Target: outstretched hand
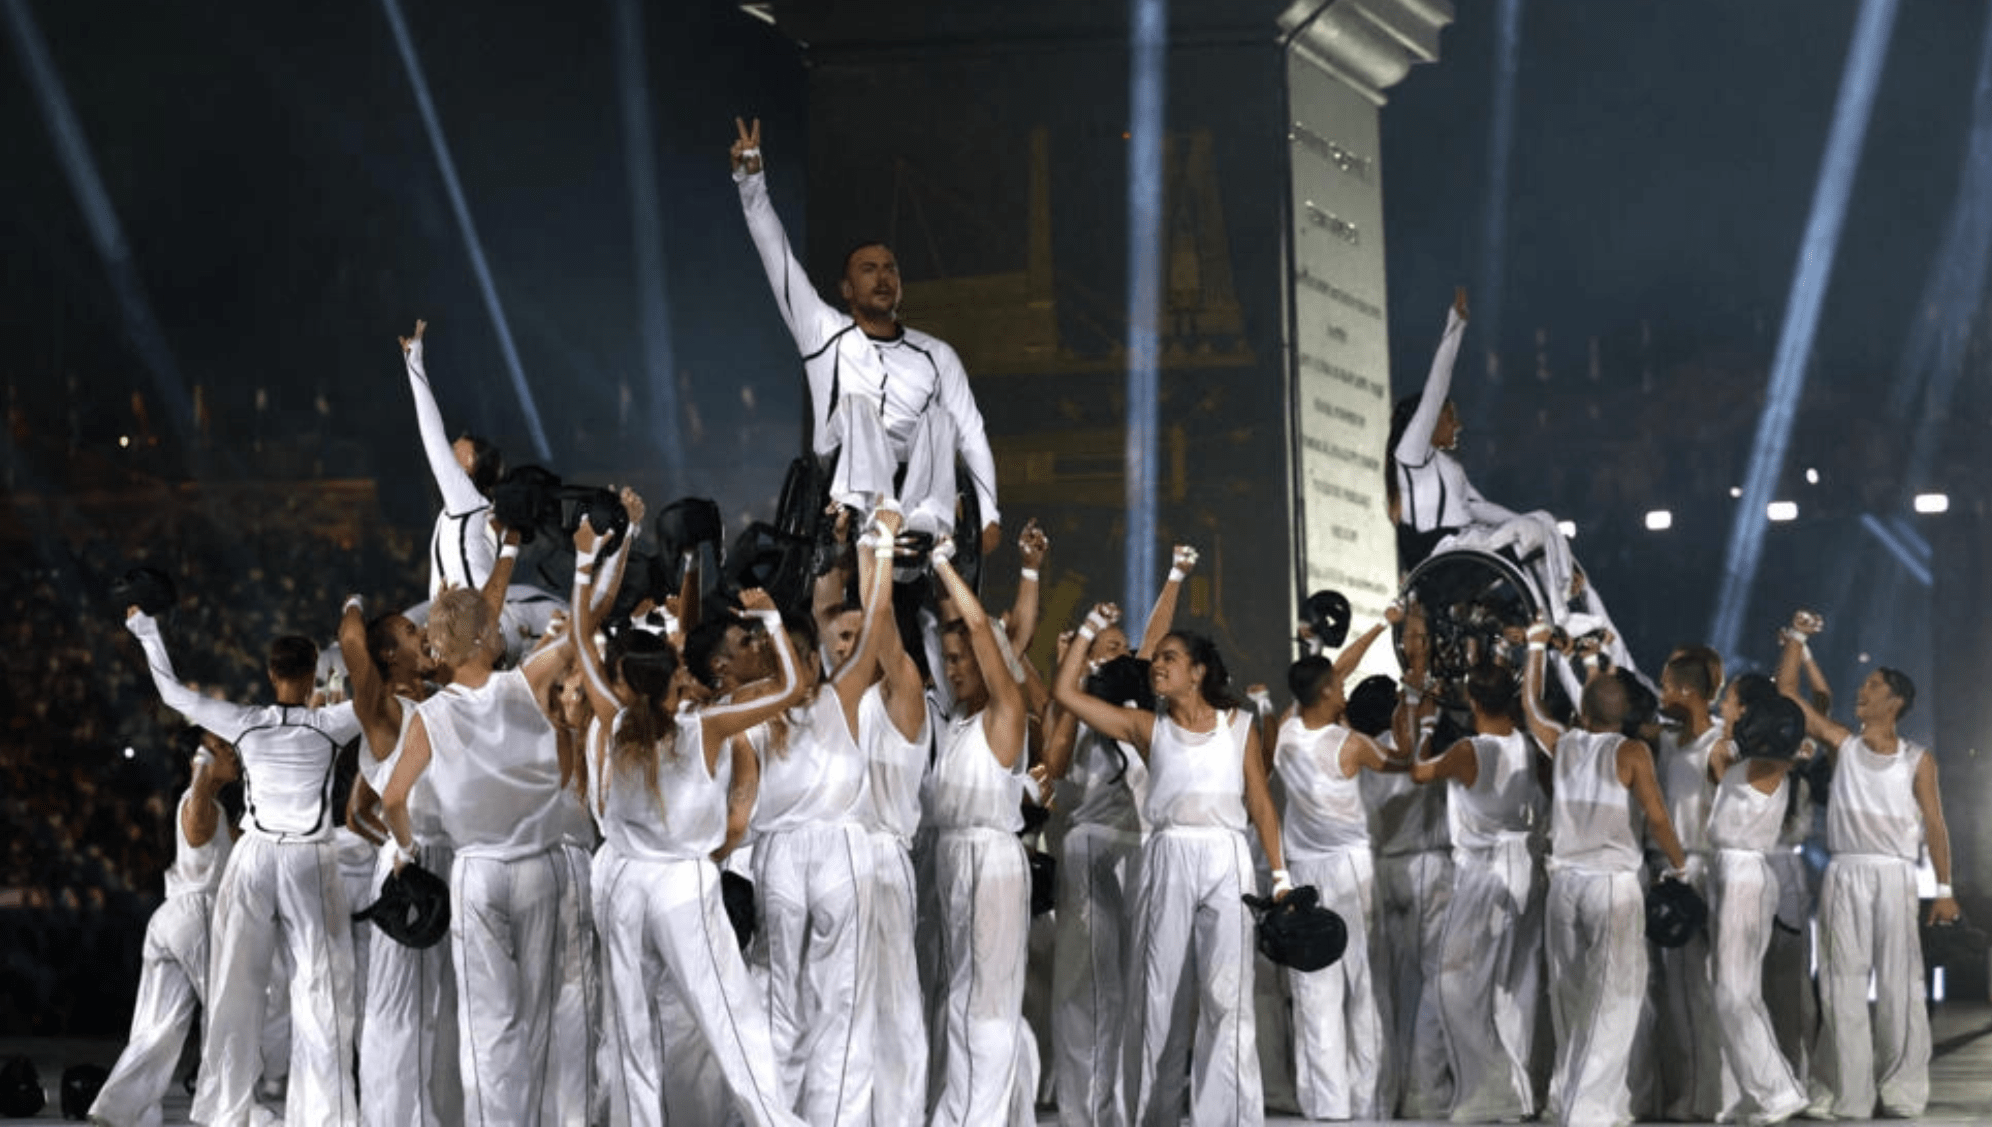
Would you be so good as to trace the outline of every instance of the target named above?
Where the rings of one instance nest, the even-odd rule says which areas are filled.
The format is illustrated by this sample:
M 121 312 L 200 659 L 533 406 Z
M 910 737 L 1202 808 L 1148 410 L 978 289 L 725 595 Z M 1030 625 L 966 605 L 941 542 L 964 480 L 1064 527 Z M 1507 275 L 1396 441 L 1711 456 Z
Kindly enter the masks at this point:
M 750 176 L 761 172 L 763 167 L 760 149 L 760 123 L 758 118 L 753 119 L 751 126 L 737 116 L 735 122 L 738 136 L 731 146 L 731 163 L 734 170 Z
M 1467 291 L 1464 286 L 1456 287 L 1452 310 L 1458 316 L 1460 320 L 1465 321 L 1469 319 Z
M 402 351 L 407 355 L 413 348 L 421 343 L 426 329 L 426 320 L 417 319 L 412 337 L 403 336 L 398 338 Z

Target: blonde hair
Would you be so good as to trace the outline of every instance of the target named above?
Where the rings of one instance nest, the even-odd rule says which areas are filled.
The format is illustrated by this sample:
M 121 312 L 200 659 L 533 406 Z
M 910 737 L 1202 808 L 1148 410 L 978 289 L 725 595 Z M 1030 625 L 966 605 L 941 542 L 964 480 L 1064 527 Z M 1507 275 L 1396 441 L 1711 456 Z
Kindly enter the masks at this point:
M 495 647 L 498 641 L 496 623 L 480 593 L 466 588 L 453 588 L 438 595 L 431 605 L 426 631 L 427 640 L 437 659 L 452 667 L 463 664 L 479 653 Z

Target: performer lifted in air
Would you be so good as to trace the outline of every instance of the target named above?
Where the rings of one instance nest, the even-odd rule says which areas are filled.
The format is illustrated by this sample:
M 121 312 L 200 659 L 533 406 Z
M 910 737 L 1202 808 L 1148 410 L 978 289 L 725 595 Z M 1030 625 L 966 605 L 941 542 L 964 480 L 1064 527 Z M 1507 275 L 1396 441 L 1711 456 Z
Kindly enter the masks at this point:
M 768 274 L 780 311 L 802 354 L 811 397 L 815 454 L 838 455 L 831 486 L 832 499 L 867 513 L 883 498 L 898 497 L 910 532 L 941 533 L 955 526 L 956 454 L 964 461 L 981 508 L 983 552 L 995 549 L 1000 536 L 994 460 L 964 369 L 954 350 L 940 339 L 900 324 L 897 313 L 901 292 L 898 265 L 891 249 L 878 241 L 858 245 L 848 253 L 839 289 L 849 311 L 838 311 L 820 297 L 792 252 L 768 194 L 762 163 L 759 119 L 750 126 L 736 119 L 738 134 L 730 153 L 749 231 Z

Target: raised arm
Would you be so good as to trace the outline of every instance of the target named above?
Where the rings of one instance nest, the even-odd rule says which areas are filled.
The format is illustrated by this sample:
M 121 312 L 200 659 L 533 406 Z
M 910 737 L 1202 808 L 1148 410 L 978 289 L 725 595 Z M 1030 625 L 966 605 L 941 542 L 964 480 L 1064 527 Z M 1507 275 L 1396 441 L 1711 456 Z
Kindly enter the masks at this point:
M 412 337 L 400 338 L 414 401 L 424 452 L 436 484 L 443 497 L 445 511 L 453 517 L 468 514 L 489 504 L 458 461 L 426 373 L 422 345 L 427 322 L 418 320 Z
M 1807 732 L 1822 743 L 1822 752 L 1830 757 L 1836 757 L 1839 746 L 1852 734 L 1850 729 L 1816 710 L 1799 687 L 1800 670 L 1808 655 L 1809 638 L 1823 629 L 1823 618 L 1811 611 L 1802 609 L 1795 612 L 1790 626 L 1781 633 L 1784 644 L 1775 682 L 1781 693 L 1798 704 L 1805 715 Z
M 1053 698 L 1060 708 L 1075 716 L 1104 737 L 1128 743 L 1146 758 L 1154 726 L 1154 714 L 1100 700 L 1084 690 L 1081 675 L 1090 643 L 1098 633 L 1118 620 L 1120 611 L 1112 603 L 1101 603 L 1091 611 L 1061 661 L 1053 687 Z
M 367 641 L 367 631 L 362 602 L 358 595 L 352 595 L 345 602 L 338 631 L 338 642 L 348 675 L 354 712 L 366 737 L 369 751 L 376 761 L 384 761 L 392 755 L 400 739 L 400 708 L 375 666 Z
M 1433 454 L 1431 439 L 1444 407 L 1450 396 L 1450 385 L 1467 318 L 1466 290 L 1456 289 L 1454 303 L 1449 309 L 1443 334 L 1415 413 L 1391 455 L 1397 462 L 1413 466 L 1423 465 Z
M 999 764 L 1006 769 L 1014 768 L 1025 749 L 1026 721 L 1022 691 L 1000 649 L 989 617 L 973 592 L 951 566 L 952 541 L 944 537 L 932 554 L 933 571 L 953 600 L 969 632 L 970 644 L 990 698 L 981 720 L 989 746 Z
M 1171 569 L 1144 626 L 1136 656 L 1143 660 L 1151 660 L 1162 639 L 1171 629 L 1182 585 L 1199 560 L 1198 550 L 1188 545 L 1176 545 L 1173 551 Z
M 731 150 L 732 166 L 748 230 L 768 277 L 780 314 L 805 358 L 823 348 L 832 335 L 844 328 L 849 320 L 821 298 L 794 255 L 768 192 L 760 147 L 760 123 L 756 118 L 751 128 L 736 117 L 737 136 Z M 832 391 L 825 371 L 820 388 L 813 376 L 811 390 L 821 423 L 829 410 Z
M 1385 609 L 1383 620 L 1374 625 L 1356 640 L 1343 648 L 1334 661 L 1334 675 L 1338 682 L 1345 682 L 1359 667 L 1368 650 L 1385 630 L 1403 621 L 1405 613 L 1402 600 L 1393 600 Z
M 1437 757 L 1414 759 L 1409 772 L 1415 783 L 1427 784 L 1445 780 L 1456 781 L 1469 788 L 1476 784 L 1479 764 L 1477 751 L 1472 739 L 1461 739 Z
M 870 548 L 860 550 L 859 568 L 862 584 L 863 625 L 851 656 L 831 679 L 850 730 L 855 736 L 857 730 L 857 709 L 864 693 L 878 678 L 878 661 L 884 646 L 884 635 L 897 632 L 892 615 L 891 576 L 895 541 L 900 525 L 900 513 L 882 507 L 874 516 L 875 527 Z
M 209 731 L 201 735 L 201 750 L 193 757 L 190 793 L 180 807 L 180 825 L 189 845 L 196 848 L 206 845 L 220 829 L 221 815 L 215 796 L 225 783 L 239 776 L 234 748 Z
M 1018 541 L 1021 562 L 1018 593 L 1006 626 L 1012 651 L 1020 655 L 1029 649 L 1039 622 L 1041 589 L 1040 572 L 1049 547 L 1049 539 L 1035 518 L 1028 519 Z
M 146 657 L 149 671 L 162 701 L 190 723 L 205 729 L 233 745 L 252 724 L 259 710 L 205 697 L 180 682 L 175 674 L 155 620 L 134 606 L 127 609 L 126 627 L 139 641 Z
M 1539 619 L 1529 629 L 1527 640 L 1527 655 L 1522 700 L 1527 727 L 1545 754 L 1554 757 L 1557 745 L 1566 729 L 1547 715 L 1542 706 L 1543 677 L 1550 627 Z
M 780 668 L 779 690 L 743 703 L 705 708 L 700 714 L 702 734 L 709 768 L 716 761 L 716 754 L 726 740 L 778 715 L 801 700 L 803 691 L 798 670 L 798 661 L 792 642 L 770 597 L 761 589 L 748 589 L 739 594 L 742 608 L 763 623 L 775 648 Z
M 594 715 L 604 724 L 610 724 L 627 702 L 612 684 L 595 639 L 601 618 L 601 605 L 594 597 L 597 587 L 606 587 L 611 603 L 621 578 L 621 570 L 612 568 L 599 584 L 594 582 L 594 571 L 603 566 L 596 555 L 602 540 L 584 518 L 573 536 L 577 554 L 574 570 L 572 641 L 575 657 L 583 673 L 583 685 Z
M 926 730 L 928 715 L 924 683 L 918 667 L 906 651 L 896 623 L 888 621 L 878 639 L 878 659 L 883 677 L 882 695 L 888 717 L 903 739 L 914 741 L 921 739 Z M 876 565 L 883 570 L 891 568 L 890 555 L 880 554 L 875 556 Z

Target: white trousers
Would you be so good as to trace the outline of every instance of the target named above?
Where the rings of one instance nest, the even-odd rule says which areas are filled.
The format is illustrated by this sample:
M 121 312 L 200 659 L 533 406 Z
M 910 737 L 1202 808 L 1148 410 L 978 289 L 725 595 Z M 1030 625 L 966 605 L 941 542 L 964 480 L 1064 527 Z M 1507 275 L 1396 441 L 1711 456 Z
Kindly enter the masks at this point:
M 1187 1077 L 1192 1125 L 1261 1124 L 1264 1114 L 1253 1005 L 1254 924 L 1241 898 L 1252 890 L 1253 870 L 1244 835 L 1232 831 L 1171 829 L 1152 834 L 1142 848 L 1132 920 L 1135 936 L 1130 948 L 1126 1094 L 1132 1123 L 1173 1127 L 1179 1122 Z
M 609 956 L 610 928 L 610 893 L 621 868 L 621 858 L 617 851 L 604 841 L 591 856 L 589 884 L 591 917 L 595 927 L 600 993 L 594 1052 L 597 1106 L 594 1122 L 612 1127 L 628 1127 L 629 1120 L 622 1085 L 622 1068 L 617 1009 Z
M 1033 1123 L 1038 1072 L 1034 1041 L 1022 1017 L 1029 917 L 1029 874 L 1023 846 L 1015 836 L 999 829 L 943 829 L 934 840 L 934 873 L 942 924 L 941 969 L 945 995 L 942 1020 L 936 1029 L 936 1050 L 943 1054 L 941 1083 L 930 1124 L 982 1127 L 1005 1123 L 1026 1127 Z
M 163 1104 L 197 1008 L 205 999 L 209 956 L 209 917 L 214 897 L 206 892 L 194 892 L 168 898 L 150 917 L 144 939 L 141 972 L 129 1040 L 88 1112 L 93 1120 L 124 1127 L 160 1127 Z
M 1599 872 L 1565 868 L 1551 872 L 1545 913 L 1550 1005 L 1557 1053 L 1548 1105 L 1557 1122 L 1577 1127 L 1607 1127 L 1632 1123 L 1628 1077 L 1633 1038 L 1648 977 L 1642 873 L 1637 871 Z
M 606 943 L 624 1078 L 621 1098 L 629 1124 L 722 1124 L 731 1110 L 749 1124 L 801 1125 L 802 1120 L 789 1110 L 793 1098 L 781 1085 L 767 1014 L 750 978 L 721 899 L 718 867 L 704 858 L 677 860 L 624 859 L 610 880 Z M 716 1069 L 720 1085 L 707 1079 Z
M 1419 1118 L 1445 1117 L 1451 1105 L 1453 1086 L 1437 992 L 1446 912 L 1452 896 L 1453 868 L 1449 851 L 1431 850 L 1408 854 L 1380 855 L 1375 859 L 1377 920 L 1372 933 L 1382 941 L 1371 975 L 1379 981 L 1378 993 L 1390 1050 L 1385 1055 L 1380 1114 Z
M 1057 933 L 1053 966 L 1051 1026 L 1059 1122 L 1067 1127 L 1117 1127 L 1122 1122 L 1123 1032 L 1127 1014 L 1127 912 L 1140 845 L 1138 837 L 1101 825 L 1074 825 L 1065 836 L 1058 872 Z
M 557 974 L 554 993 L 542 1107 L 542 1123 L 564 1127 L 585 1127 L 602 1121 L 597 1112 L 606 1108 L 606 1100 L 598 1097 L 594 1065 L 600 1021 L 601 988 L 590 880 L 593 853 L 569 841 L 549 853 L 560 884 L 554 958 Z
M 558 967 L 554 963 L 563 871 L 552 850 L 509 861 L 457 855 L 451 873 L 452 913 L 450 939 L 457 983 L 461 1074 L 464 1096 L 464 1122 L 472 1127 L 539 1123 Z
M 1918 926 L 1915 869 L 1909 862 L 1889 857 L 1841 854 L 1827 866 L 1819 916 L 1821 1023 L 1812 1076 L 1812 1106 L 1840 1118 L 1919 1117 L 1927 1103 L 1932 1045 L 1925 1003 L 1924 971 Z M 1876 997 L 1871 1020 L 1867 993 L 1872 973 Z
M 1765 999 L 1779 1049 L 1802 1086 L 1810 1076 L 1813 1041 L 1818 1025 L 1818 1007 L 1813 978 L 1813 904 L 1809 868 L 1803 855 L 1785 845 L 1764 856 L 1777 882 L 1778 904 L 1763 965 L 1762 982 Z
M 868 832 L 854 823 L 807 826 L 759 836 L 753 857 L 760 918 L 757 942 L 764 947 L 768 969 L 767 1006 L 777 1060 L 782 1066 L 784 1088 L 795 1096 L 794 1109 L 812 1124 L 865 1124 L 872 1118 L 875 979 L 879 970 L 872 951 L 873 849 Z
M 448 943 L 440 943 L 425 949 L 408 947 L 376 934 L 370 956 L 364 1022 L 359 1041 L 359 1090 L 361 1121 L 368 1127 L 445 1127 L 462 1121 L 463 1086 L 460 1074 L 455 975 Z M 418 862 L 432 873 L 450 872 L 454 852 L 443 843 L 420 845 Z M 382 850 L 370 903 L 392 867 L 392 854 Z
M 1517 837 L 1485 849 L 1454 849 L 1454 889 L 1446 917 L 1438 988 L 1456 1094 L 1449 1118 L 1457 1122 L 1486 1122 L 1527 1117 L 1537 1111 L 1531 1069 L 1541 992 L 1542 897 L 1536 874 L 1536 862 L 1528 842 Z
M 1315 972 L 1286 971 L 1292 993 L 1297 1093 L 1303 1114 L 1312 1119 L 1378 1118 L 1381 1061 L 1385 1040 L 1372 973 L 1374 876 L 1372 856 L 1367 845 L 1317 857 L 1288 857 L 1293 883 L 1317 887 L 1322 905 L 1342 916 L 1347 932 L 1347 947 L 1337 963 Z
M 951 531 L 954 527 L 957 484 L 955 466 L 957 437 L 951 416 L 935 405 L 920 416 L 903 459 L 897 456 L 885 428 L 877 401 L 861 395 L 845 393 L 831 416 L 830 426 L 837 431 L 841 452 L 832 478 L 831 495 L 836 501 L 868 512 L 883 497 L 897 497 L 906 516 L 908 530 L 931 532 Z M 903 460 L 906 468 L 905 478 L 896 488 L 893 481 Z
M 875 1048 L 873 1055 L 873 1122 L 881 1127 L 918 1127 L 926 1118 L 928 1034 L 915 952 L 916 909 L 914 869 L 906 846 L 896 834 L 874 832 L 869 835 L 873 854 L 872 887 L 874 963 L 885 972 L 872 975 Z
M 302 1126 L 356 1123 L 358 1110 L 350 1067 L 354 1048 L 352 998 L 354 970 L 350 934 L 350 905 L 340 875 L 334 842 L 279 843 L 252 833 L 235 843 L 217 891 L 212 921 L 202 1064 L 192 1119 L 216 1127 L 248 1125 L 260 1116 L 253 1097 L 261 1067 L 261 1044 L 272 959 L 280 944 L 292 959 L 289 1085 L 284 1122 Z
M 1805 1093 L 1778 1047 L 1762 989 L 1762 965 L 1770 940 L 1779 892 L 1776 877 L 1763 853 L 1722 849 L 1715 854 L 1712 873 L 1713 994 L 1724 1067 L 1722 1117 L 1730 1123 L 1761 1115 L 1782 1117 L 1806 1106 Z
M 1722 1041 L 1714 998 L 1710 936 L 1703 930 L 1678 948 L 1650 948 L 1649 957 L 1655 958 L 1654 1039 L 1662 1118 L 1678 1121 L 1712 1120 L 1723 1106 Z M 1709 857 L 1702 853 L 1687 854 L 1687 883 L 1705 897 L 1709 897 Z

